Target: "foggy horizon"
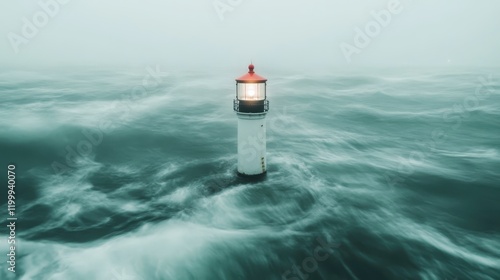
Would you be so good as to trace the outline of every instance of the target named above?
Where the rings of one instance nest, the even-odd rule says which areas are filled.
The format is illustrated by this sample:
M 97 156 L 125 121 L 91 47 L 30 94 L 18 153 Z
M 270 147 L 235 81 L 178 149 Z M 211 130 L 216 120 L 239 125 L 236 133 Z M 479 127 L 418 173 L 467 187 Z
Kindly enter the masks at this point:
M 35 69 L 49 67 L 93 66 L 98 67 L 163 65 L 167 71 L 182 70 L 209 71 L 239 69 L 252 60 L 258 69 L 273 69 L 297 72 L 359 69 L 373 67 L 494 67 L 500 64 L 498 27 L 500 23 L 497 13 L 500 3 L 492 1 L 463 1 L 459 3 L 450 0 L 437 3 L 429 1 L 393 0 L 373 1 L 369 4 L 361 1 L 317 1 L 313 3 L 302 1 L 287 2 L 283 1 L 204 1 L 163 3 L 159 1 L 140 2 L 96 1 L 69 1 L 44 0 L 35 2 L 3 2 L 0 7 L 3 24 L 0 28 L 4 38 L 0 47 L 3 69 Z M 374 23 L 379 26 L 371 26 L 374 36 L 367 36 L 367 26 Z M 363 45 L 356 44 L 356 36 L 366 36 Z M 391 4 L 394 9 L 392 14 L 388 9 Z M 40 12 L 48 15 L 46 20 Z

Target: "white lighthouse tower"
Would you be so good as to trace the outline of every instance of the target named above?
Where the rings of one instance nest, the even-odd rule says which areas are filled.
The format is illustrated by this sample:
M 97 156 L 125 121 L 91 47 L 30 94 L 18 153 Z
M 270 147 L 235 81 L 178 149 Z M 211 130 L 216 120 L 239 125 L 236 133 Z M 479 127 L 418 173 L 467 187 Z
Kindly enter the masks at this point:
M 265 118 L 269 108 L 269 102 L 266 98 L 266 83 L 267 79 L 258 75 L 254 71 L 254 65 L 250 63 L 248 73 L 236 79 L 236 97 L 233 108 L 237 115 L 238 119 L 238 174 L 245 176 L 256 176 L 265 174 L 267 170 L 266 153 L 266 123 Z

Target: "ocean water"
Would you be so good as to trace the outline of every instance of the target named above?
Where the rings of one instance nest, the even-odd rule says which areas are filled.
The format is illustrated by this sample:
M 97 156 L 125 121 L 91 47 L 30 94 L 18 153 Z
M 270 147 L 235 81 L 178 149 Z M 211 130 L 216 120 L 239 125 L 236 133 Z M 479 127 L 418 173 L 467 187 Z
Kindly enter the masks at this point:
M 249 181 L 236 176 L 236 139 L 237 119 L 232 109 L 235 73 L 172 72 L 156 74 L 147 81 L 143 81 L 156 67 L 147 68 L 107 70 L 88 69 L 29 71 L 4 71 L 0 73 L 0 161 L 2 170 L 1 219 L 7 224 L 7 164 L 16 166 L 16 274 L 7 270 L 8 231 L 4 224 L 0 232 L 1 279 L 101 279 L 105 280 L 160 279 L 274 280 L 283 279 L 500 279 L 500 78 L 498 69 L 392 69 L 307 75 L 256 70 L 268 78 L 269 113 L 267 117 L 268 175 L 261 180 Z

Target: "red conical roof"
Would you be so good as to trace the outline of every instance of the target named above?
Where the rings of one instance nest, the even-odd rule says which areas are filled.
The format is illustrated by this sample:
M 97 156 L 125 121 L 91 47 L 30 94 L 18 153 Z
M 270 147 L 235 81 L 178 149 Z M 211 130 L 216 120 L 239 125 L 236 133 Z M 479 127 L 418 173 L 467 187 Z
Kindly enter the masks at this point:
M 254 65 L 252 64 L 251 63 L 248 67 L 249 71 L 248 73 L 236 79 L 237 82 L 244 83 L 262 83 L 267 81 L 267 79 L 263 77 L 256 74 L 255 73 L 253 70 L 254 70 Z

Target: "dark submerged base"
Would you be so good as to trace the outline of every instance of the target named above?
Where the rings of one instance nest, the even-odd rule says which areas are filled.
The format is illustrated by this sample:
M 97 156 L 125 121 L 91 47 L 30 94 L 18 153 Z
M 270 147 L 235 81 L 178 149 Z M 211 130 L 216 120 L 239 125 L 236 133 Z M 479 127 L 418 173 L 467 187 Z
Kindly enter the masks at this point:
M 267 171 L 266 171 L 263 173 L 254 175 L 250 175 L 238 172 L 237 170 L 236 172 L 239 178 L 243 179 L 245 181 L 252 182 L 256 182 L 263 181 L 267 176 Z

